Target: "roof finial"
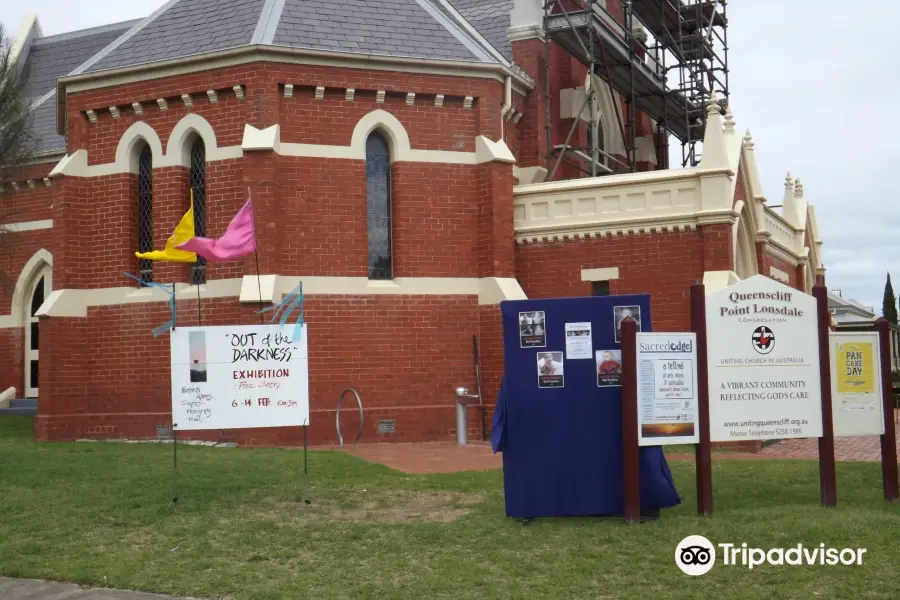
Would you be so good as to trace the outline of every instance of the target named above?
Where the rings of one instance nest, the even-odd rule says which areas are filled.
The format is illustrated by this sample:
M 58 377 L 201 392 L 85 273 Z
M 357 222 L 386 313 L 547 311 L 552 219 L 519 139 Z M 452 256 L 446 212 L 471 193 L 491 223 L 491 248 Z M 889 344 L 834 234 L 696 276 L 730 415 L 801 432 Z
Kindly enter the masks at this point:
M 712 90 L 710 96 L 709 100 L 707 103 L 707 115 L 717 114 L 721 114 L 721 109 L 718 102 L 715 90 Z
M 785 180 L 785 188 L 790 190 L 793 186 L 793 182 L 792 177 L 790 171 L 788 171 Z
M 798 177 L 795 181 L 794 190 L 794 195 L 798 197 L 802 196 L 803 194 L 803 187 L 801 182 L 799 178 Z
M 754 148 L 755 144 L 754 144 L 750 130 L 749 131 L 749 127 L 746 131 L 744 138 L 746 148 L 751 150 Z
M 725 117 L 725 131 L 731 133 L 735 131 L 735 120 L 732 111 L 730 103 L 726 106 Z

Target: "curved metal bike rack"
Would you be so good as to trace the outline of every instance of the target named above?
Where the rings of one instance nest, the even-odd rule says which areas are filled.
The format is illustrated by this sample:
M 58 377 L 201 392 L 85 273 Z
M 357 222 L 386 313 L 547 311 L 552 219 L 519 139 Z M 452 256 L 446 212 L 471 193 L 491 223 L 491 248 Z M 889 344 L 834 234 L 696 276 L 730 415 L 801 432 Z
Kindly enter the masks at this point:
M 344 446 L 344 441 L 341 433 L 340 424 L 340 413 L 342 401 L 347 393 L 352 393 L 355 397 L 359 408 L 360 424 L 358 433 L 355 440 L 355 447 L 358 448 L 359 443 L 363 430 L 364 419 L 362 402 L 359 393 L 353 388 L 347 388 L 342 393 L 337 402 L 336 419 L 336 427 L 341 449 L 343 450 Z

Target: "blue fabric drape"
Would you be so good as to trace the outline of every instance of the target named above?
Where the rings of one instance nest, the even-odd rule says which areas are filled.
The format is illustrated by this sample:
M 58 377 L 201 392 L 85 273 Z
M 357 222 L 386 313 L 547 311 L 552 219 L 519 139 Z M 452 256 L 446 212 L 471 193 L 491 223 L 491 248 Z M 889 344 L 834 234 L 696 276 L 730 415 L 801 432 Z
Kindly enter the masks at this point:
M 564 387 L 538 388 L 537 354 L 549 351 L 565 353 L 565 323 L 588 322 L 592 324 L 593 351 L 621 348 L 615 341 L 614 306 L 640 306 L 642 331 L 651 331 L 649 295 L 541 300 L 510 301 L 502 303 L 505 358 L 505 373 L 494 414 L 491 441 L 494 452 L 502 451 L 506 510 L 508 517 L 593 516 L 622 514 L 623 508 L 621 387 L 598 387 L 595 360 L 564 358 Z M 681 502 L 661 447 L 642 447 L 640 452 L 641 510 L 668 508 Z M 520 347 L 519 312 L 544 311 L 546 322 L 546 347 Z

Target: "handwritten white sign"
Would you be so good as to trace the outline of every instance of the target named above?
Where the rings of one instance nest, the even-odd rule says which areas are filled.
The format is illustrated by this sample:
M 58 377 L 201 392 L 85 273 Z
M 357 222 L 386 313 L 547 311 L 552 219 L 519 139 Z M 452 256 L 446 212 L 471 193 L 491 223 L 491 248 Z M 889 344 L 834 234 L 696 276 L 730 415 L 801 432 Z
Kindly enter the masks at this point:
M 179 327 L 171 332 L 171 367 L 173 427 L 178 430 L 234 429 L 308 425 L 309 419 L 307 332 L 305 323 L 299 340 L 293 341 L 294 325 L 217 326 L 211 327 Z

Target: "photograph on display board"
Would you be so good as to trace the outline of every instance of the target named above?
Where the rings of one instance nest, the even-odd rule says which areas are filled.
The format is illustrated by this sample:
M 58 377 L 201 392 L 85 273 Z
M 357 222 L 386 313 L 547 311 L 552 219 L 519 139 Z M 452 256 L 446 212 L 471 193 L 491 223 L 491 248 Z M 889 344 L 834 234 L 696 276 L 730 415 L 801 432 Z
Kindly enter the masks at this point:
M 615 343 L 621 343 L 621 329 L 622 321 L 627 317 L 631 317 L 636 323 L 636 331 L 641 333 L 641 321 L 640 306 L 634 305 L 629 306 L 614 306 L 614 316 Z
M 540 388 L 557 387 L 564 387 L 563 352 L 542 352 L 537 354 L 538 378 L 538 383 Z
M 621 386 L 622 378 L 621 350 L 597 350 L 595 356 L 597 371 L 597 387 L 604 387 Z
M 545 316 L 544 311 L 532 311 L 528 312 L 519 312 L 519 320 L 520 348 L 537 347 L 546 347 L 546 339 Z
M 189 346 L 190 362 L 189 366 L 190 372 L 190 382 L 195 383 L 207 382 L 206 349 L 206 334 L 202 331 L 189 331 Z

